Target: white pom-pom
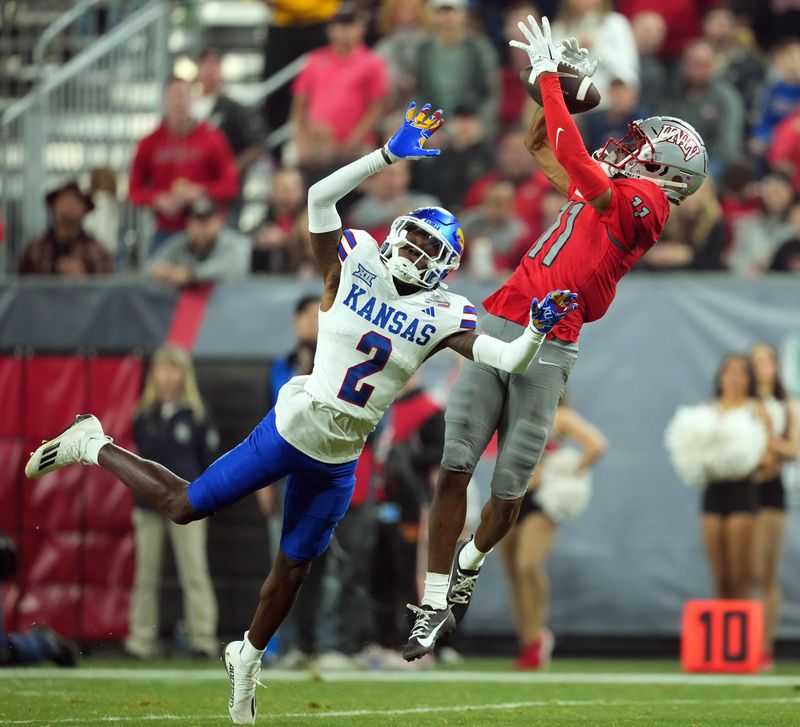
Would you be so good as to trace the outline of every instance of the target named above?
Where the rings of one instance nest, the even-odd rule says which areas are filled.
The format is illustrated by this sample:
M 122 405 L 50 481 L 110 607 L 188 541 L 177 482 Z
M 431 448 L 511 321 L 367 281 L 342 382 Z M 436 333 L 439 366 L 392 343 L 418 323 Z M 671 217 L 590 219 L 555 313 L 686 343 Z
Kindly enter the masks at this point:
M 713 441 L 718 415 L 714 408 L 706 404 L 680 407 L 670 422 L 665 432 L 665 443 L 672 464 L 682 482 L 687 485 L 701 487 L 707 485 L 708 479 L 706 468 L 707 462 L 706 450 Z
M 767 432 L 763 423 L 746 410 L 737 410 L 724 414 L 720 419 L 717 430 L 714 450 L 709 455 L 710 460 L 709 469 L 710 479 L 717 480 L 740 479 L 752 473 L 757 467 L 767 448 Z
M 747 407 L 723 413 L 714 405 L 702 404 L 689 407 L 680 407 L 666 429 L 665 442 L 673 466 L 681 480 L 688 485 L 705 486 L 708 482 L 744 478 L 755 470 L 767 447 L 767 431 L 763 425 Z
M 585 510 L 590 500 L 592 479 L 590 471 L 578 472 L 578 466 L 582 457 L 580 452 L 572 448 L 563 447 L 544 457 L 540 466 L 541 483 L 536 492 L 536 498 L 546 515 L 556 522 L 575 517 Z

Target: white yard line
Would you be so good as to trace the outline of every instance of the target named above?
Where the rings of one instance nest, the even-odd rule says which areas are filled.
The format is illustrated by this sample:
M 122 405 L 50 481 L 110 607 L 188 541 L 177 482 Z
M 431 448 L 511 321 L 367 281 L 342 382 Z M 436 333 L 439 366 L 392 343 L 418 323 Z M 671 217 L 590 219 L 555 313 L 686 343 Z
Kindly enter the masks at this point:
M 646 673 L 559 673 L 555 672 L 537 673 L 486 671 L 426 671 L 324 672 L 316 674 L 305 671 L 264 670 L 261 679 L 267 683 L 279 681 L 307 681 L 315 679 L 334 682 L 485 683 L 556 684 L 610 684 L 629 685 L 744 686 L 767 687 L 800 686 L 800 675 L 790 676 L 715 674 Z M 0 681 L 12 679 L 20 681 L 50 679 L 58 681 L 81 680 L 165 681 L 188 682 L 224 682 L 228 678 L 222 669 L 163 669 L 99 668 L 87 667 L 69 670 L 56 668 L 14 668 L 0 669 Z
M 711 704 L 708 700 L 694 699 L 635 700 L 544 700 L 480 704 L 460 706 L 430 706 L 400 709 L 356 710 L 274 713 L 263 710 L 264 716 L 272 720 L 282 720 L 318 718 L 322 719 L 416 715 L 446 713 L 460 713 L 530 709 L 549 707 L 591 707 L 682 706 L 711 705 L 715 706 L 800 704 L 800 697 L 787 698 L 739 699 L 714 700 Z M 124 723 L 138 721 L 159 721 L 172 722 L 205 721 L 215 718 L 208 714 L 197 715 L 152 714 L 137 716 L 73 717 L 49 719 L 3 720 L 2 725 L 49 725 L 99 722 L 104 723 Z

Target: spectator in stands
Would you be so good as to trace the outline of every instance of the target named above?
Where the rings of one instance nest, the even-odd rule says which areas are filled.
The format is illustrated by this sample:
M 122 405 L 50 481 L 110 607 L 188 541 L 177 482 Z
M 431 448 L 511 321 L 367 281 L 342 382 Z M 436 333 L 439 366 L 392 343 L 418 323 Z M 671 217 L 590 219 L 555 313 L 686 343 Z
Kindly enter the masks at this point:
M 194 98 L 192 106 L 192 115 L 199 122 L 207 122 L 223 133 L 235 158 L 240 174 L 244 173 L 248 166 L 264 152 L 265 133 L 259 116 L 232 99 L 223 93 L 222 54 L 219 49 L 211 47 L 205 49 L 200 55 L 197 72 L 197 79 L 200 95 Z
M 468 0 L 430 0 L 428 5 L 432 13 L 432 33 L 420 44 L 415 71 L 415 93 L 417 98 L 428 99 L 438 107 L 443 108 L 446 117 L 459 105 L 467 105 L 480 110 L 488 134 L 492 135 L 496 129 L 500 88 L 498 59 L 496 50 L 486 36 L 469 28 Z
M 667 26 L 662 16 L 656 12 L 644 11 L 634 16 L 631 23 L 640 61 L 640 94 L 643 105 L 649 109 L 655 109 L 660 103 L 667 89 L 667 68 L 659 54 L 667 35 Z
M 239 193 L 239 176 L 234 157 L 223 134 L 205 123 L 197 123 L 191 116 L 191 84 L 173 76 L 166 83 L 164 89 L 164 116 L 162 122 L 155 131 L 140 141 L 137 146 L 130 174 L 130 200 L 134 205 L 151 207 L 156 217 L 156 231 L 148 252 L 154 253 L 168 237 L 183 229 L 186 222 L 186 213 L 190 205 L 204 195 L 224 208 Z
M 455 108 L 442 131 L 439 147 L 443 150 L 442 155 L 433 159 L 419 161 L 412 169 L 412 185 L 417 190 L 437 197 L 445 208 L 457 210 L 462 207 L 468 190 L 475 182 L 493 169 L 496 155 L 495 149 L 487 135 L 482 118 L 477 109 L 466 105 L 460 105 Z
M 622 79 L 612 79 L 607 92 L 607 103 L 604 109 L 585 115 L 580 119 L 580 123 L 587 149 L 592 151 L 603 147 L 609 138 L 622 138 L 626 136 L 629 130 L 628 125 L 630 121 L 649 117 L 649 109 L 645 109 L 640 102 L 640 96 L 638 83 L 627 83 Z
M 375 501 L 375 482 L 376 474 L 375 445 L 385 425 L 383 419 L 367 439 L 355 471 L 355 486 L 348 509 L 336 530 L 335 538 L 337 547 L 332 550 L 331 575 L 335 584 L 335 594 L 331 610 L 335 627 L 335 651 L 321 654 L 317 661 L 317 669 L 353 668 L 352 658 L 369 642 L 375 632 L 375 609 L 370 600 L 371 570 L 371 558 L 374 552 L 377 536 L 378 519 Z M 358 619 L 352 616 L 357 613 Z
M 169 533 L 183 595 L 183 612 L 188 625 L 190 654 L 203 658 L 217 658 L 220 652 L 216 639 L 217 603 L 208 568 L 206 536 L 207 522 L 199 521 L 180 527 L 142 501 L 136 500 L 132 514 L 136 554 L 136 564 L 130 610 L 129 634 L 124 644 L 128 654 L 144 660 L 158 655 L 159 619 L 158 597 L 161 577 L 164 536 Z M 199 475 L 212 461 L 219 444 L 218 435 L 211 423 L 197 386 L 193 363 L 189 354 L 181 348 L 165 344 L 154 353 L 134 422 L 134 440 L 141 456 L 165 466 L 190 481 Z
M 305 206 L 307 192 L 300 173 L 297 169 L 283 168 L 276 171 L 272 176 L 266 217 L 253 235 L 252 271 L 263 273 L 286 273 L 293 272 L 299 267 L 298 254 L 300 252 L 295 235 L 295 225 Z
M 281 657 L 278 665 L 283 668 L 298 668 L 306 665 L 313 653 L 333 651 L 334 637 L 330 625 L 325 623 L 325 614 L 321 609 L 330 550 L 312 563 L 310 574 L 297 598 L 293 610 L 281 626 L 278 636 L 278 646 Z M 272 405 L 276 401 L 280 390 L 292 377 L 308 375 L 312 370 L 318 334 L 318 318 L 320 299 L 319 295 L 306 295 L 299 299 L 295 307 L 293 323 L 297 343 L 290 353 L 272 363 L 270 369 L 270 388 Z M 262 488 L 255 493 L 261 512 L 265 515 L 274 547 L 273 555 L 277 554 L 282 518 L 282 504 L 283 482 Z
M 121 255 L 119 235 L 120 225 L 120 204 L 117 194 L 117 174 L 113 168 L 106 166 L 92 168 L 90 175 L 90 185 L 89 192 L 94 208 L 85 216 L 84 227 L 87 232 L 101 242 L 113 260 L 119 261 Z
M 497 168 L 480 178 L 470 187 L 464 200 L 464 207 L 468 209 L 480 205 L 487 187 L 497 180 L 511 181 L 515 189 L 515 208 L 517 213 L 529 226 L 533 235 L 538 235 L 542 228 L 541 204 L 543 198 L 552 188 L 543 173 L 539 170 L 531 156 L 521 152 L 525 149 L 523 132 L 515 129 L 502 134 L 498 142 L 496 153 Z
M 774 132 L 767 156 L 770 165 L 773 169 L 783 171 L 791 177 L 796 191 L 800 193 L 800 111 L 799 109 L 779 123 Z
M 481 280 L 495 279 L 498 273 L 502 275 L 512 270 L 531 246 L 533 242 L 528 224 L 517 215 L 515 208 L 515 190 L 511 181 L 497 180 L 486 187 L 481 205 L 466 212 L 460 217 L 466 240 L 470 240 L 470 248 L 466 263 L 466 267 L 473 278 Z M 488 256 L 481 255 L 482 247 L 488 251 Z
M 440 132 L 439 146 L 443 151 L 441 156 L 428 160 L 421 160 L 414 165 L 412 172 L 412 187 L 437 198 L 446 209 L 457 210 L 461 208 L 467 192 L 471 185 L 493 168 L 495 160 L 495 150 L 487 136 L 482 119 L 476 108 L 460 104 L 454 110 Z
M 409 162 L 401 161 L 394 163 L 366 181 L 362 186 L 365 192 L 361 199 L 352 206 L 348 214 L 349 226 L 368 231 L 380 243 L 387 237 L 392 220 L 414 209 L 439 205 L 439 200 L 433 196 L 415 191 L 410 189 L 411 171 Z
M 416 64 L 418 49 L 424 39 L 428 20 L 424 0 L 382 0 L 377 17 L 377 28 L 380 38 L 373 48 L 385 60 L 391 89 L 387 105 L 391 109 L 405 109 L 414 88 Z
M 295 0 L 264 0 L 271 10 L 265 45 L 263 77 L 268 79 L 305 54 L 326 44 L 327 40 L 327 23 L 340 6 L 340 0 L 315 0 L 311 2 L 299 2 Z M 263 117 L 269 131 L 274 131 L 282 127 L 288 120 L 292 100 L 290 83 L 288 81 L 264 100 Z
M 800 37 L 800 7 L 792 0 L 777 2 L 764 2 L 764 0 L 727 0 L 731 8 L 741 19 L 744 25 L 753 29 L 761 49 L 769 49 L 773 47 L 783 39 Z
M 3 616 L 2 599 L 0 597 L 0 667 L 30 665 L 39 664 L 46 661 L 51 661 L 60 666 L 69 667 L 77 665 L 78 649 L 75 643 L 60 635 L 47 625 L 40 624 L 25 634 L 7 632 Z M 9 535 L 0 530 L 0 583 L 11 579 L 17 571 L 18 564 L 17 549 Z
M 501 555 L 511 587 L 512 606 L 520 650 L 515 666 L 519 670 L 532 670 L 544 668 L 548 665 L 554 642 L 553 634 L 547 627 L 550 603 L 550 585 L 547 572 L 547 561 L 561 522 L 577 516 L 587 506 L 591 490 L 591 467 L 607 451 L 607 442 L 602 433 L 562 399 L 555 414 L 552 431 L 542 461 L 533 473 L 514 528 L 501 543 Z
M 226 226 L 221 210 L 208 198 L 200 197 L 190 206 L 185 230 L 170 237 L 149 262 L 149 272 L 152 277 L 165 284 L 181 287 L 198 283 L 204 283 L 238 278 L 246 275 L 250 268 L 250 244 L 246 237 Z
M 112 272 L 112 261 L 108 252 L 100 242 L 89 235 L 84 228 L 85 216 L 95 207 L 91 197 L 83 193 L 76 182 L 72 181 L 58 187 L 47 194 L 45 199 L 50 219 L 50 226 L 45 234 L 29 243 L 23 253 L 19 268 L 19 274 L 57 275 L 73 277 L 80 277 L 93 274 L 106 274 Z
M 743 217 L 735 227 L 732 248 L 729 261 L 731 269 L 740 274 L 752 277 L 761 274 L 768 268 L 775 253 L 782 244 L 796 235 L 796 231 L 789 217 L 790 211 L 796 197 L 790 178 L 784 173 L 774 172 L 764 178 L 759 185 L 760 211 L 755 215 Z
M 722 213 L 722 209 L 716 194 L 716 187 L 712 179 L 707 179 L 699 191 L 675 208 L 669 218 L 659 241 L 644 257 L 638 269 L 667 270 L 724 270 L 725 266 L 723 260 L 726 238 L 726 228 Z
M 787 272 L 800 273 L 800 203 L 795 202 L 792 206 L 789 218 L 794 229 L 794 235 L 781 244 L 776 251 L 770 263 L 769 270 L 775 272 Z
M 278 394 L 283 385 L 295 376 L 311 374 L 318 333 L 318 319 L 320 300 L 319 295 L 306 295 L 299 299 L 295 307 L 293 323 L 297 342 L 295 347 L 288 355 L 273 362 L 270 372 L 270 384 L 273 404 L 277 400 Z M 259 497 L 271 488 L 263 488 L 257 492 Z
M 397 650 L 406 640 L 406 604 L 418 600 L 418 564 L 426 560 L 427 517 L 444 445 L 445 425 L 443 409 L 420 384 L 419 378 L 414 376 L 403 388 L 389 411 L 387 432 L 388 445 L 382 470 L 382 489 L 377 541 L 373 556 L 373 596 L 379 646 L 371 646 L 358 659 L 367 668 L 403 668 L 404 664 Z
M 739 91 L 746 109 L 753 109 L 757 91 L 764 77 L 765 69 L 760 55 L 756 52 L 755 41 L 751 30 L 727 7 L 722 5 L 710 10 L 705 17 L 703 23 L 704 37 L 714 49 L 717 62 L 721 68 L 721 77 L 728 81 Z
M 319 277 L 319 273 L 315 256 L 314 256 L 308 229 L 308 211 L 306 207 L 300 215 L 295 224 L 293 233 L 294 241 L 292 260 L 292 270 L 299 279 L 307 279 Z
M 755 122 L 750 148 L 753 153 L 760 156 L 765 154 L 769 147 L 776 126 L 794 111 L 800 109 L 800 38 L 786 38 L 773 50 L 771 67 L 768 72 L 769 79 L 759 98 L 753 111 Z
M 723 174 L 727 165 L 741 157 L 744 134 L 744 107 L 741 99 L 731 84 L 720 77 L 715 62 L 714 50 L 706 40 L 694 40 L 686 47 L 682 60 L 681 73 L 676 75 L 670 93 L 662 99 L 660 105 L 655 109 L 656 113 L 678 117 L 691 124 L 699 133 L 707 145 L 710 161 L 709 167 L 712 175 L 717 178 Z
M 728 166 L 720 185 L 720 199 L 726 230 L 726 252 L 732 245 L 734 231 L 741 219 L 758 214 L 760 207 L 760 198 L 754 165 L 748 160 L 742 159 Z
M 640 13 L 647 11 L 656 13 L 662 16 L 668 33 L 660 52 L 665 59 L 670 61 L 680 56 L 690 41 L 701 34 L 701 19 L 708 8 L 715 6 L 720 0 L 616 0 L 615 4 L 616 10 L 631 20 Z
M 576 37 L 580 45 L 590 50 L 593 57 L 603 59 L 592 78 L 603 99 L 613 79 L 621 79 L 626 83 L 631 85 L 639 83 L 639 59 L 635 40 L 628 18 L 612 10 L 611 0 L 564 0 L 552 29 L 553 37 L 560 38 Z
M 518 125 L 526 124 L 525 119 L 529 118 L 533 103 L 520 80 L 520 73 L 529 63 L 527 55 L 518 53 L 508 53 L 500 71 L 501 85 L 501 93 L 499 107 L 499 125 L 501 130 L 506 130 Z M 538 8 L 530 2 L 520 4 L 512 4 L 505 13 L 503 29 L 505 48 L 510 40 L 524 41 L 518 26 L 518 22 L 526 22 L 528 16 L 540 17 Z
M 754 585 L 764 604 L 764 645 L 762 657 L 762 668 L 771 668 L 773 664 L 775 633 L 779 624 L 782 605 L 781 585 L 779 576 L 787 521 L 787 508 L 783 468 L 800 456 L 800 412 L 797 401 L 791 398 L 781 380 L 778 354 L 773 346 L 763 342 L 755 344 L 750 350 L 749 356 L 756 384 L 756 396 L 765 408 L 771 426 L 770 455 L 755 478 L 760 506 L 756 519 Z
M 367 22 L 362 12 L 349 3 L 344 3 L 331 19 L 328 28 L 329 45 L 312 52 L 306 64 L 294 82 L 291 118 L 298 159 L 301 164 L 314 160 L 317 140 L 313 137 L 319 134 L 330 135 L 341 162 L 351 160 L 376 142 L 375 130 L 381 117 L 389 90 L 388 74 L 383 59 L 364 44 Z

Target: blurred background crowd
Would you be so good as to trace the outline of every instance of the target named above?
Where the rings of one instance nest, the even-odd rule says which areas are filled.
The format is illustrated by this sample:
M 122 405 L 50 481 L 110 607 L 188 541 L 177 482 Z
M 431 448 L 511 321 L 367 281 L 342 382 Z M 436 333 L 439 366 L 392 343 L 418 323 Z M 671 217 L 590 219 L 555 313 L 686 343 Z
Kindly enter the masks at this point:
M 97 165 L 74 177 L 49 174 L 45 205 L 49 224 L 36 239 L 8 239 L 10 273 L 76 275 L 138 271 L 170 285 L 258 274 L 316 275 L 306 233 L 305 200 L 308 187 L 327 173 L 385 141 L 411 98 L 443 107 L 447 122 L 435 139 L 443 156 L 417 164 L 397 164 L 369 181 L 342 203 L 344 222 L 382 240 L 393 217 L 418 205 L 441 204 L 460 216 L 468 245 L 461 274 L 484 280 L 504 277 L 548 224 L 561 203 L 521 143 L 533 107 L 517 77 L 527 61 L 523 53 L 511 53 L 507 43 L 519 33 L 516 23 L 530 14 L 550 16 L 556 37 L 575 36 L 601 63 L 594 80 L 603 97 L 599 108 L 578 118 L 589 151 L 601 148 L 609 137 L 624 136 L 629 121 L 651 114 L 674 115 L 689 121 L 705 139 L 711 159 L 711 178 L 701 191 L 674 211 L 661 241 L 638 266 L 647 271 L 724 270 L 740 276 L 800 271 L 800 9 L 795 4 L 729 0 L 544 0 L 537 3 L 506 0 L 412 0 L 213 2 L 178 3 L 183 12 L 208 23 L 169 58 L 172 74 L 164 83 L 161 110 L 123 163 Z M 270 86 L 267 98 L 253 103 L 253 88 L 259 89 L 259 74 Z M 148 210 L 141 224 L 130 224 L 125 208 Z M 248 44 L 235 37 L 237 12 L 247 29 Z M 96 23 L 112 24 L 114 1 Z M 6 237 L 19 238 L 25 231 L 11 224 Z M 215 6 L 222 6 L 227 18 L 214 20 Z M 265 33 L 264 49 L 255 47 Z

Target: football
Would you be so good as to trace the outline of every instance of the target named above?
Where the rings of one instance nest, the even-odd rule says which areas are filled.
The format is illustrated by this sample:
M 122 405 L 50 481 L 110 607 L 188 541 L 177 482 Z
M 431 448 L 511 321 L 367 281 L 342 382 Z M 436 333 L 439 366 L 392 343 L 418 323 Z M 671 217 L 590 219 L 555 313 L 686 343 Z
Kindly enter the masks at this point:
M 571 114 L 578 114 L 595 108 L 599 103 L 601 99 L 600 93 L 589 77 L 580 74 L 574 67 L 562 62 L 558 65 L 558 70 L 562 92 L 567 108 Z M 529 96 L 540 105 L 543 105 L 538 76 L 532 84 L 528 81 L 531 70 L 531 65 L 521 70 L 519 76 Z

